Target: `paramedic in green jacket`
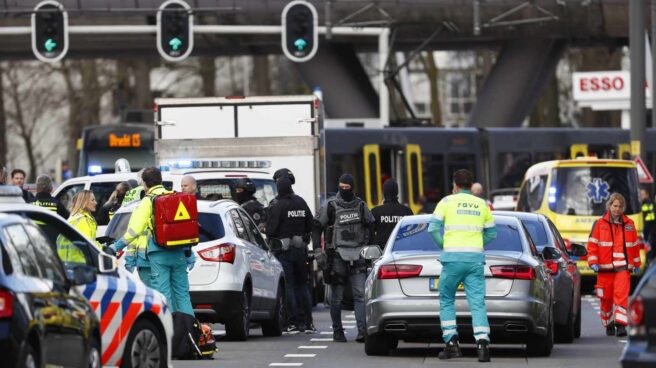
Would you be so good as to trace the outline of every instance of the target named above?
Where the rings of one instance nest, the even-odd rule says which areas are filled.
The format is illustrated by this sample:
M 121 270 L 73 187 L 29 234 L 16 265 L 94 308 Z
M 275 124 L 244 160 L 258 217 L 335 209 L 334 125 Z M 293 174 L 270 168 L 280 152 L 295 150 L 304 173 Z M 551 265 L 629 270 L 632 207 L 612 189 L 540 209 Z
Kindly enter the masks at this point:
M 485 298 L 486 292 L 484 270 L 485 259 L 484 246 L 496 238 L 496 229 L 493 216 L 484 200 L 472 195 L 470 190 L 473 183 L 473 174 L 467 170 L 459 170 L 454 173 L 453 183 L 454 187 L 453 194 L 444 198 L 439 202 L 431 219 L 428 230 L 432 238 L 442 250 L 440 257 L 442 270 L 439 281 L 440 319 L 443 336 L 446 346 L 439 354 L 439 359 L 448 359 L 462 356 L 459 347 L 456 322 L 455 297 L 459 284 L 463 284 L 469 306 L 471 310 L 473 330 L 480 362 L 489 362 L 489 336 L 490 330 L 486 311 Z
M 153 204 L 152 197 L 159 195 L 171 193 L 162 186 L 162 176 L 160 170 L 154 167 L 143 170 L 142 177 L 146 195 L 132 214 L 128 226 L 126 233 L 119 243 L 112 247 L 120 250 L 120 243 L 127 244 L 126 257 L 126 268 L 131 271 L 136 266 L 142 281 L 165 296 L 173 312 L 181 312 L 194 316 L 189 291 L 189 282 L 187 272 L 193 268 L 195 261 L 194 253 L 187 247 L 183 247 L 167 249 L 156 244 L 153 239 L 153 227 L 152 218 Z

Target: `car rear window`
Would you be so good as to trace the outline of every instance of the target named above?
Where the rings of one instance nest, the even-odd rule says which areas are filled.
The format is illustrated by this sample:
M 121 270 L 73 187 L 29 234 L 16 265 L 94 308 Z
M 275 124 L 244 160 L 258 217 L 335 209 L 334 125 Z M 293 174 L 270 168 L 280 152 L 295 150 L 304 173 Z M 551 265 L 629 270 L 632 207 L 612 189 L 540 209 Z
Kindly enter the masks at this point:
M 540 247 L 548 244 L 548 238 L 544 227 L 541 222 L 534 220 L 521 220 L 524 225 L 528 231 L 535 245 Z
M 200 241 L 203 242 L 220 239 L 226 235 L 221 217 L 217 214 L 199 212 L 200 237 Z M 131 213 L 119 213 L 121 214 L 116 214 L 110 222 L 106 231 L 106 236 L 116 239 L 120 239 L 126 233 L 131 215 Z
M 428 227 L 428 223 L 412 224 L 402 225 L 398 230 L 393 246 L 392 251 L 396 252 L 413 251 L 441 251 L 434 242 L 427 231 Z M 510 251 L 523 252 L 523 247 L 519 231 L 515 226 L 507 224 L 497 224 L 497 238 L 484 247 L 486 251 Z

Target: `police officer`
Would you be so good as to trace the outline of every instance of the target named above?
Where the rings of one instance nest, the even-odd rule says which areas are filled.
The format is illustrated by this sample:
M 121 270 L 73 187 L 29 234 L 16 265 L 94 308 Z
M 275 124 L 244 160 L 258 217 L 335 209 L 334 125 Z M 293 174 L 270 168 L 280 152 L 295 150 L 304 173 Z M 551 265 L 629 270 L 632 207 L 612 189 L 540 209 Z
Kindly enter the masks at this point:
M 294 175 L 291 170 L 290 170 L 286 168 L 281 168 L 274 173 L 273 178 L 273 179 L 276 183 L 280 178 L 284 177 L 288 177 L 290 180 L 292 185 L 296 184 L 295 183 L 295 179 Z
M 66 220 L 69 216 L 69 211 L 63 206 L 59 200 L 51 195 L 52 189 L 52 181 L 50 177 L 46 175 L 39 175 L 36 180 L 36 186 L 37 194 L 31 203 L 34 205 L 40 206 L 55 212 Z
M 341 317 L 341 306 L 344 288 L 348 278 L 351 282 L 358 333 L 356 341 L 364 343 L 365 333 L 365 318 L 364 291 L 366 275 L 366 262 L 360 255 L 361 248 L 368 243 L 370 228 L 374 222 L 374 217 L 367 207 L 366 203 L 356 196 L 354 192 L 354 178 L 349 174 L 343 174 L 340 178 L 338 183 L 339 191 L 335 198 L 330 199 L 321 209 L 315 222 L 320 232 L 325 231 L 325 235 L 328 260 L 328 268 L 323 271 L 329 275 L 332 297 L 330 303 L 331 315 L 333 330 L 333 341 L 338 342 L 346 342 Z
M 35 197 L 28 190 L 24 189 L 24 185 L 26 176 L 26 172 L 21 169 L 14 169 L 11 173 L 11 179 L 13 185 L 18 187 L 22 190 L 24 202 L 29 202 Z
M 315 331 L 312 322 L 307 323 L 308 317 L 311 322 L 312 304 L 307 286 L 307 248 L 313 227 L 313 217 L 311 211 L 304 199 L 297 195 L 293 194 L 290 177 L 280 177 L 276 184 L 278 192 L 275 203 L 269 207 L 269 214 L 266 224 L 266 234 L 269 239 L 279 239 L 280 249 L 275 249 L 274 254 L 281 263 L 285 272 L 287 301 L 289 309 L 287 333 L 294 334 L 308 330 Z M 304 320 L 300 315 L 298 297 L 304 309 Z
M 654 210 L 654 202 L 650 199 L 649 191 L 645 188 L 641 188 L 641 196 L 642 204 L 641 208 L 643 217 L 643 239 L 650 245 L 652 252 L 656 246 L 654 243 L 654 237 L 656 230 L 656 213 Z
M 398 184 L 392 179 L 388 179 L 383 185 L 384 201 L 382 205 L 375 207 L 372 211 L 375 221 L 372 228 L 372 235 L 369 242 L 384 248 L 388 240 L 390 235 L 398 222 L 405 216 L 413 215 L 412 210 L 398 201 Z
M 249 178 L 241 178 L 235 186 L 236 200 L 241 206 L 251 217 L 255 222 L 260 230 L 264 232 L 267 219 L 265 207 L 256 199 L 254 195 L 257 189 L 255 183 Z
M 463 283 L 471 311 L 474 336 L 476 341 L 479 362 L 489 362 L 489 336 L 490 330 L 485 306 L 484 245 L 496 238 L 496 229 L 494 220 L 484 200 L 472 195 L 470 190 L 473 182 L 473 174 L 467 170 L 459 170 L 454 173 L 453 194 L 444 198 L 439 202 L 431 219 L 428 231 L 442 251 L 440 258 L 442 269 L 439 286 L 441 327 L 446 348 L 438 354 L 439 359 L 448 359 L 461 356 L 458 339 L 455 306 L 455 295 L 459 284 Z M 444 227 L 444 238 L 440 233 Z
M 108 199 L 103 205 L 98 212 L 97 220 L 99 225 L 105 225 L 109 223 L 118 209 L 122 206 L 123 200 L 127 193 L 131 188 L 128 182 L 122 182 L 117 184 L 115 190 Z

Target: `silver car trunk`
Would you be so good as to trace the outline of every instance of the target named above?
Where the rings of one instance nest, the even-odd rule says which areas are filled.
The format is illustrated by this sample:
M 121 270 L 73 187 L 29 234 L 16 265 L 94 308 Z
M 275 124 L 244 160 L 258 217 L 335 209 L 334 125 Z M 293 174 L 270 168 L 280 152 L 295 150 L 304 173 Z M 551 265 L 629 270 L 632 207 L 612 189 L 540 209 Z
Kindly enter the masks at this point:
M 191 249 L 196 253 L 196 263 L 194 268 L 188 274 L 190 287 L 213 284 L 218 278 L 221 265 L 221 262 L 211 262 L 205 261 L 199 256 L 198 252 L 212 247 L 222 243 L 221 241 L 211 241 L 207 242 L 201 243 Z
M 403 264 L 422 265 L 421 274 L 417 277 L 399 279 L 400 286 L 405 295 L 413 297 L 437 297 L 439 293 L 434 286 L 432 291 L 430 285 L 437 286 L 439 282 L 439 276 L 442 270 L 442 264 L 438 261 L 440 252 L 421 252 L 425 254 L 418 254 L 415 252 L 394 252 L 393 256 L 396 264 Z M 503 265 L 514 265 L 518 264 L 522 253 L 518 252 L 501 251 L 490 251 L 485 253 L 486 257 L 485 271 L 486 281 L 486 296 L 505 296 L 509 294 L 512 288 L 513 280 L 511 279 L 493 278 L 490 270 L 490 266 Z M 457 292 L 457 296 L 464 297 L 465 293 L 461 290 Z

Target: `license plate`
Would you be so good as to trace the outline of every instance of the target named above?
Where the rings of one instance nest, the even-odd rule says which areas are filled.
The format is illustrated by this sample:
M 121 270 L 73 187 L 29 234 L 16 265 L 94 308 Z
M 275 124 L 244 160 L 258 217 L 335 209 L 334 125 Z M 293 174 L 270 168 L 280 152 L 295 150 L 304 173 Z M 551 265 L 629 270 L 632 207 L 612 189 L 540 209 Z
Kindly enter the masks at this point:
M 439 289 L 439 278 L 435 277 L 431 277 L 430 279 L 429 277 L 429 290 L 432 291 L 438 291 Z M 464 284 L 462 283 L 461 282 L 458 286 L 457 291 L 464 291 Z

